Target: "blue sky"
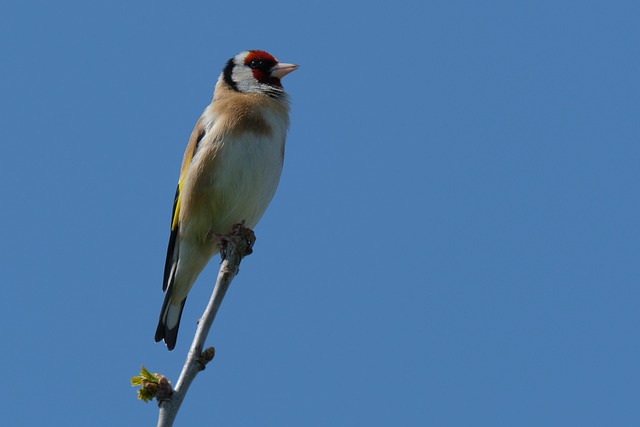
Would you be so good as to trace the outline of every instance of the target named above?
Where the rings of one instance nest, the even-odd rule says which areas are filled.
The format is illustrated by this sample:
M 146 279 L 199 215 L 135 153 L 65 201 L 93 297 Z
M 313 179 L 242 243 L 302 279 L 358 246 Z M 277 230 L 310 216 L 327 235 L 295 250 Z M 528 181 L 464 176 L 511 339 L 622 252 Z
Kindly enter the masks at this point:
M 255 253 L 246 259 L 223 304 L 207 342 L 217 348 L 216 358 L 192 385 L 175 425 L 272 426 L 542 426 L 639 426 L 640 219 L 640 71 L 637 1 L 498 1 L 488 4 L 466 1 L 363 3 L 358 2 L 239 2 L 16 2 L 4 5 L 0 18 L 0 121 L 4 143 L 0 145 L 0 176 L 4 184 L 2 265 L 3 277 L 2 414 L 5 425 L 155 425 L 157 407 L 137 401 L 128 379 L 143 365 L 175 381 L 215 278 L 217 261 L 211 262 L 190 294 L 175 352 L 152 341 L 162 298 L 161 283 L 172 201 L 183 151 L 193 125 L 211 98 L 214 83 L 226 60 L 241 50 L 259 48 L 302 67 L 283 81 L 293 103 L 284 173 L 276 196 L 256 231 Z

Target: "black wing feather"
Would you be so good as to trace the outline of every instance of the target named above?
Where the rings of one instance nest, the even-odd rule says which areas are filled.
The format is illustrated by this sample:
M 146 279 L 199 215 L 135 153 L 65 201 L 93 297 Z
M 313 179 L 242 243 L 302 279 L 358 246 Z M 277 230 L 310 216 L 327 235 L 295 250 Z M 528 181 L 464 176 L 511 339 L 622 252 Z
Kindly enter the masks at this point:
M 173 228 L 174 218 L 178 213 L 176 210 L 179 199 L 180 193 L 180 189 L 179 184 L 176 190 L 175 197 L 173 206 L 171 222 L 172 227 L 168 245 L 167 253 L 164 271 L 163 291 L 167 290 L 172 268 L 175 260 L 178 254 L 175 251 L 177 250 L 176 245 L 177 238 L 179 230 L 179 225 L 174 226 Z

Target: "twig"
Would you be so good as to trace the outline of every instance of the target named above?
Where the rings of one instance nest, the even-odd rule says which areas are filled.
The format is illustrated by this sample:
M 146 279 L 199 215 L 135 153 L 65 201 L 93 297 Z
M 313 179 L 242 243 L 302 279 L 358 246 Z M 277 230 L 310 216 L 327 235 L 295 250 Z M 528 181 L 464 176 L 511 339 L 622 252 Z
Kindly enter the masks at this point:
M 221 249 L 222 261 L 214 289 L 208 304 L 202 316 L 199 320 L 197 329 L 185 363 L 175 388 L 168 398 L 158 399 L 159 410 L 158 427 L 168 427 L 172 426 L 179 409 L 191 383 L 199 372 L 205 369 L 206 365 L 213 357 L 213 347 L 203 351 L 204 344 L 214 319 L 232 279 L 237 275 L 240 262 L 245 256 L 251 253 L 255 236 L 251 230 L 244 227 L 244 224 L 237 224 L 229 236 L 217 236 Z

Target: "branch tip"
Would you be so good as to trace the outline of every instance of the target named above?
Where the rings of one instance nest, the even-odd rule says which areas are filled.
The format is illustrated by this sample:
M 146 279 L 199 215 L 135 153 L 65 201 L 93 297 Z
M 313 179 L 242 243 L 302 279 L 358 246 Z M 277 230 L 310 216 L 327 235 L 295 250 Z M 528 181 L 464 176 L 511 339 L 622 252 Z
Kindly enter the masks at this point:
M 162 399 L 166 399 L 171 396 L 173 391 L 170 382 L 163 375 L 156 373 L 150 373 L 143 365 L 140 372 L 140 375 L 132 377 L 131 382 L 132 386 L 140 386 L 138 393 L 138 399 L 148 402 L 156 397 L 159 401 Z

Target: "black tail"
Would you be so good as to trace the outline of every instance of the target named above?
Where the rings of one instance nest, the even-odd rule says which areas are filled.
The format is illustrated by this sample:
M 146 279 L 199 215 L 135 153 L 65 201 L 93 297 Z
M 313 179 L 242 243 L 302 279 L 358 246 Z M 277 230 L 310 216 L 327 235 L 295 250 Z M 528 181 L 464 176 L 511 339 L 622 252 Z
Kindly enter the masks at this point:
M 178 331 L 183 310 L 186 301 L 186 297 L 180 304 L 179 308 L 174 305 L 170 304 L 171 297 L 171 292 L 167 292 L 163 303 L 157 328 L 155 335 L 155 342 L 158 342 L 164 339 L 165 342 L 169 351 L 173 350 L 176 344 Z M 177 323 L 173 327 L 169 327 L 166 322 L 169 312 L 175 310 L 179 310 Z

